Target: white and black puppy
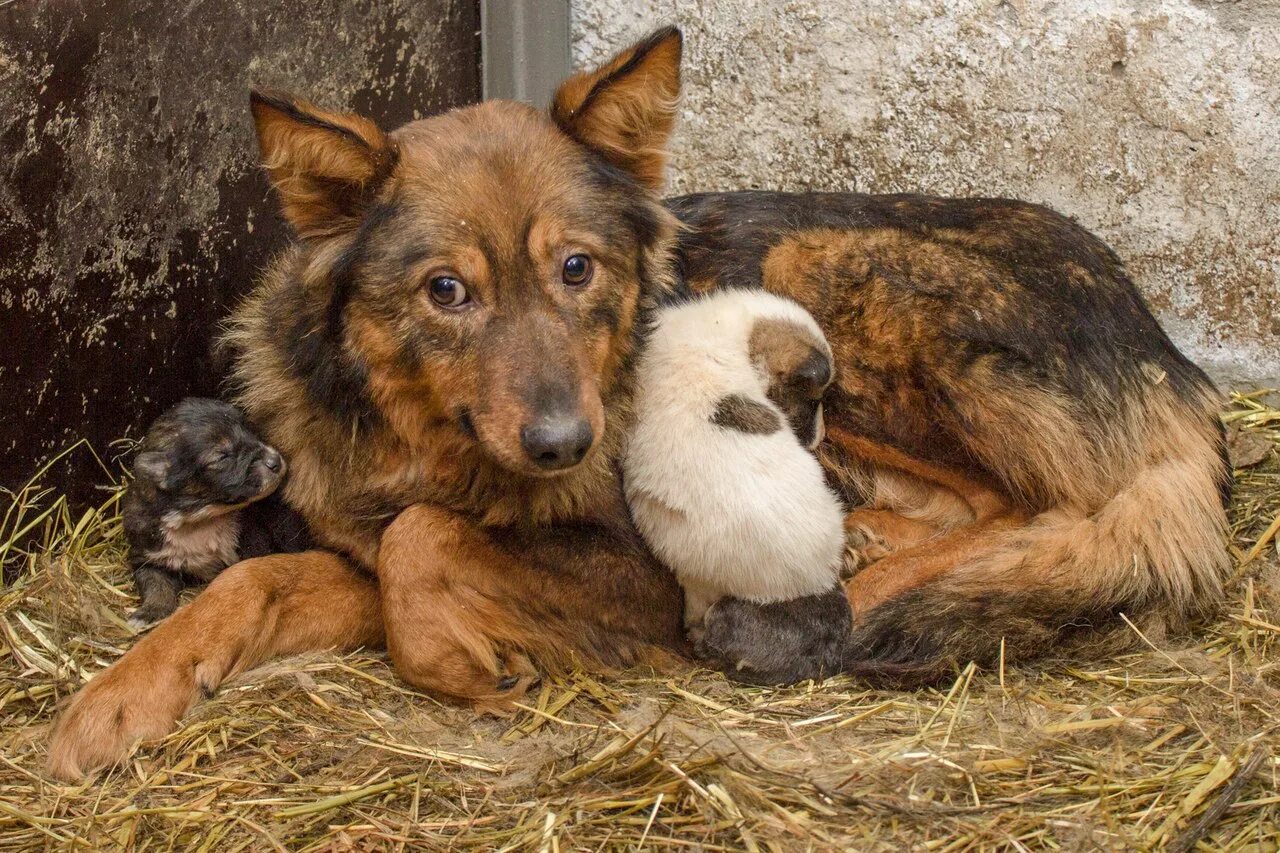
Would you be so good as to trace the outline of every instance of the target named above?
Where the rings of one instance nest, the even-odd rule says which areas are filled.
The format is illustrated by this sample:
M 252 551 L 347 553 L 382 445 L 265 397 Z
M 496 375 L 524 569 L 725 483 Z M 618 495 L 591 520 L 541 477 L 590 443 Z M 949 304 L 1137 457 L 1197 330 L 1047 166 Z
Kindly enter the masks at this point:
M 310 540 L 301 517 L 272 497 L 285 474 L 286 464 L 280 453 L 256 437 L 237 408 L 215 399 L 187 398 L 160 416 L 149 429 L 141 444 L 133 468 L 134 478 L 126 494 L 122 511 L 130 562 L 142 602 L 129 621 L 139 626 L 164 618 L 176 608 L 181 588 L 188 583 L 206 583 L 228 566 L 242 558 L 309 548 Z
M 812 450 L 822 438 L 822 394 L 833 378 L 831 350 L 814 319 L 797 303 L 757 290 L 733 288 L 659 309 L 653 330 L 638 361 L 635 425 L 623 461 L 625 491 L 636 525 L 651 549 L 676 575 L 685 590 L 685 626 L 697 629 L 711 604 L 726 596 L 762 605 L 836 591 L 844 547 L 843 506 L 828 486 Z

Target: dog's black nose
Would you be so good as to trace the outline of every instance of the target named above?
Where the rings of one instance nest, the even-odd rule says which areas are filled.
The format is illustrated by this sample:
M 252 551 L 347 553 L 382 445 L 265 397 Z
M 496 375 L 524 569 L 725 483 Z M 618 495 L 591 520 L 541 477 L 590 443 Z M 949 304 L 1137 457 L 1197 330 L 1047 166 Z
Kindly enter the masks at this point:
M 546 470 L 557 470 L 571 467 L 581 462 L 591 448 L 594 438 L 592 427 L 585 418 L 573 416 L 547 416 L 521 429 L 521 441 L 525 452 L 537 466 Z

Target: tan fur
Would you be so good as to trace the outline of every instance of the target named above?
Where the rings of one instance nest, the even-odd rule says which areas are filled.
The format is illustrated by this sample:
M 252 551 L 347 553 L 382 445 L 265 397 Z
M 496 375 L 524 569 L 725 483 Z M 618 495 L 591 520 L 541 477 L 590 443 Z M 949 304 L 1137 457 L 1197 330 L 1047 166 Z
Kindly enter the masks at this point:
M 882 558 L 849 584 L 855 610 L 862 613 L 905 591 L 936 581 L 938 596 L 989 597 L 996 590 L 1105 610 L 1111 602 L 1149 602 L 1147 617 L 1176 629 L 1219 598 L 1227 558 L 1221 541 L 1227 524 L 1216 484 L 1222 470 L 1215 427 L 1217 402 L 1208 389 L 1190 405 L 1174 396 L 1156 365 L 1141 365 L 1146 386 L 1118 405 L 1101 430 L 1086 424 L 1077 411 L 1078 402 L 1040 386 L 1009 383 L 985 363 L 953 368 L 946 342 L 933 332 L 934 316 L 895 303 L 882 275 L 910 276 L 991 312 L 1027 310 L 982 257 L 949 251 L 946 240 L 972 248 L 1010 240 L 1002 231 L 963 236 L 944 230 L 925 240 L 894 230 L 851 232 L 821 229 L 790 235 L 768 252 L 762 267 L 767 287 L 802 302 L 820 318 L 840 368 L 836 386 L 851 398 L 876 397 L 865 376 L 906 372 L 910 364 L 926 364 L 947 387 L 964 442 L 963 468 L 947 468 L 836 426 L 830 433 L 842 447 L 840 462 L 829 452 L 827 460 L 875 508 L 927 523 L 934 533 L 865 514 L 851 524 L 871 553 L 856 554 L 861 564 Z M 847 322 L 826 307 L 841 302 L 832 287 L 856 287 L 862 314 L 880 330 L 875 346 L 844 331 Z M 923 398 L 898 397 L 883 417 L 903 432 L 930 428 Z M 1087 276 L 1079 265 L 1068 265 L 1067 276 Z M 1023 217 L 1027 227 L 1042 228 L 1044 222 Z M 885 556 L 887 539 L 901 549 Z
M 885 466 L 875 468 L 873 492 L 870 505 L 885 510 L 897 513 L 908 519 L 918 521 L 938 531 L 945 531 L 969 524 L 976 520 L 977 513 L 971 503 L 949 488 L 939 483 L 933 483 L 903 471 Z
M 162 520 L 165 535 L 161 547 L 147 554 L 148 560 L 176 571 L 185 571 L 207 582 L 238 558 L 238 540 L 240 532 L 240 519 L 235 506 L 226 511 L 199 518 L 184 518 L 172 512 Z
M 1213 478 L 1220 463 L 1209 418 L 1196 429 L 1157 387 L 1148 415 L 1150 422 L 1132 429 L 1129 466 L 1116 466 L 1133 473 L 1113 487 L 1118 491 L 1100 506 L 1089 501 L 1093 471 L 1086 472 L 1084 489 L 1076 502 L 1063 502 L 1030 518 L 983 486 L 969 489 L 966 504 L 973 520 L 957 509 L 952 496 L 965 497 L 952 474 L 935 475 L 935 488 L 928 489 L 924 466 L 915 465 L 904 482 L 901 468 L 886 477 L 884 464 L 875 478 L 875 505 L 896 506 L 905 518 L 930 518 L 933 536 L 923 527 L 906 534 L 882 517 L 856 513 L 849 520 L 869 544 L 883 548 L 887 539 L 897 551 L 851 582 L 849 590 L 856 611 L 861 612 L 947 572 L 946 587 L 958 595 L 976 595 L 992 589 L 1035 591 L 1075 596 L 1082 601 L 1162 601 L 1168 629 L 1179 628 L 1219 597 L 1226 560 L 1222 542 L 1226 521 Z M 856 452 L 872 455 L 865 441 L 845 436 Z M 1160 519 L 1183 519 L 1182 523 L 1162 523 Z M 1058 467 L 1064 474 L 1080 466 Z M 892 452 L 886 456 L 907 468 Z M 1108 440 L 1119 443 L 1123 437 L 1114 434 Z M 943 535 L 956 530 L 960 538 Z
M 563 655 L 536 624 L 521 622 L 508 599 L 525 591 L 518 561 L 494 551 L 464 518 L 421 504 L 404 511 L 386 533 L 379 558 L 381 597 L 388 624 L 388 649 L 400 676 L 415 686 L 444 696 L 487 703 L 507 702 L 524 694 L 534 672 L 523 652 L 535 652 L 544 666 Z M 494 688 L 504 674 L 512 676 L 513 684 L 506 692 Z
M 358 437 L 354 425 L 320 420 L 280 349 L 271 345 L 280 333 L 267 308 L 301 267 L 303 281 L 322 296 L 329 285 L 324 278 L 350 243 L 342 236 L 302 253 L 295 250 L 282 256 L 236 315 L 226 343 L 244 356 L 237 362 L 242 405 L 264 421 L 283 453 L 297 464 L 285 497 L 302 511 L 325 544 L 343 550 L 372 568 L 382 524 L 366 524 L 362 495 L 373 494 L 386 506 L 404 506 L 425 500 L 477 513 L 486 524 L 543 523 L 580 516 L 600 504 L 600 490 L 610 488 L 613 456 L 628 412 L 617 377 L 630 355 L 630 336 L 640 299 L 633 285 L 622 279 L 618 332 L 592 340 L 572 336 L 532 311 L 507 338 L 512 347 L 490 347 L 483 359 L 464 364 L 451 357 L 409 372 L 395 360 L 394 334 L 354 303 L 349 311 L 346 334 L 349 347 L 363 355 L 376 403 L 392 429 L 372 437 Z M 435 269 L 453 269 L 484 294 L 493 295 L 498 283 L 470 242 L 476 234 L 519 233 L 524 224 L 512 221 L 512 177 L 480 173 L 472 177 L 456 168 L 470 135 L 485 134 L 524 148 L 547 182 L 570 181 L 570 170 L 555 165 L 574 156 L 577 147 L 534 111 L 515 104 L 492 102 L 411 125 L 391 136 L 406 172 L 392 181 L 426 188 L 442 196 L 430 209 L 474 211 L 446 223 L 458 235 L 447 254 L 422 261 L 420 276 L 427 279 Z M 543 362 L 547 354 L 565 354 L 587 378 L 580 391 L 597 435 L 597 447 L 585 464 L 551 480 L 511 477 L 508 466 L 520 464 L 518 428 L 522 421 L 512 391 L 525 367 Z M 611 256 L 611 247 L 595 245 L 590 235 L 570 235 L 554 205 L 544 205 L 531 220 L 525 249 L 535 258 L 547 263 L 558 241 L 588 242 L 602 261 L 592 287 L 611 288 L 607 275 L 628 273 L 635 260 Z M 677 228 L 672 217 L 654 206 L 666 233 L 643 257 L 663 287 L 669 286 L 669 250 Z M 460 433 L 455 422 L 459 405 L 472 409 L 486 453 Z M 528 177 L 523 191 L 534 200 L 540 188 Z M 440 139 L 456 140 L 463 150 L 451 155 Z M 481 381 L 494 384 L 483 398 L 476 394 Z M 599 400 L 611 400 L 606 413 Z
M 1111 498 L 1099 506 L 1064 504 L 1037 515 L 1024 528 L 1001 535 L 973 565 L 961 565 L 948 582 L 960 590 L 998 581 L 1031 588 L 1059 589 L 1092 600 L 1160 601 L 1170 629 L 1180 628 L 1221 597 L 1223 576 L 1229 566 L 1223 544 L 1227 520 L 1212 476 L 1220 463 L 1208 417 L 1200 428 L 1190 424 L 1167 396 L 1157 388 L 1147 410 L 1147 423 L 1134 430 L 1132 462 Z
M 358 195 L 385 176 L 395 157 L 394 149 L 380 129 L 370 121 L 358 116 L 325 111 L 312 104 L 282 96 L 254 96 L 251 104 L 263 163 L 280 195 L 285 216 L 302 237 L 312 237 L 341 232 L 354 226 L 357 220 L 353 210 L 334 198 L 333 184 L 348 185 L 350 195 Z M 289 114 L 295 109 L 330 125 L 326 127 L 292 121 Z
M 837 378 L 825 401 L 831 441 L 819 451 L 831 481 L 866 505 L 848 521 L 881 549 L 847 587 L 857 619 L 846 647 L 863 675 L 991 657 L 1006 637 L 1012 659 L 1065 647 L 1074 633 L 1096 639 L 1128 612 L 1147 630 L 1177 628 L 1218 604 L 1226 571 L 1222 473 L 1211 385 L 1165 341 L 1113 254 L 1083 230 L 1045 209 L 1009 201 L 826 195 L 767 223 L 734 211 L 767 211 L 767 192 L 670 202 L 686 225 L 658 205 L 666 145 L 679 88 L 680 34 L 666 29 L 563 85 L 549 118 L 526 106 L 492 101 L 413 123 L 388 136 L 364 120 L 286 99 L 257 97 L 254 108 L 265 161 L 300 241 L 280 255 L 235 317 L 227 342 L 236 356 L 237 399 L 292 465 L 285 498 L 306 517 L 319 541 L 349 558 L 316 552 L 239 563 L 75 696 L 53 732 L 49 769 L 67 779 L 120 759 L 135 740 L 164 735 L 203 690 L 275 654 L 383 641 L 383 616 L 397 667 L 411 683 L 446 695 L 500 704 L 527 685 L 531 655 L 558 665 L 573 657 L 596 666 L 624 665 L 680 651 L 678 586 L 657 568 L 630 525 L 615 466 L 630 417 L 630 365 L 642 312 L 670 289 L 677 262 L 696 293 L 758 280 L 813 313 L 831 345 Z M 540 368 L 574 378 L 572 399 L 600 430 L 584 463 L 555 477 L 537 476 L 517 454 L 518 422 L 535 409 Z M 504 307 L 496 327 L 434 313 L 422 288 L 440 273 L 463 277 L 483 306 Z M 589 203 L 604 185 L 603 201 L 626 202 L 653 237 L 639 250 L 596 234 Z M 372 242 L 346 307 L 335 301 L 342 266 L 395 199 L 398 226 Z M 1110 334 L 1082 371 L 1071 360 L 1088 336 L 1039 357 L 1065 315 Z M 554 266 L 581 249 L 598 262 L 594 285 L 571 298 Z M 359 368 L 359 395 L 324 396 L 334 353 Z M 308 367 L 301 343 L 318 340 L 334 350 Z M 372 580 L 355 565 L 382 576 L 385 615 Z M 588 160 L 597 155 L 630 176 L 620 178 Z M 800 228 L 797 216 L 842 227 Z M 336 332 L 324 309 L 342 308 Z
M 250 561 L 228 570 L 207 592 L 80 693 L 55 734 L 51 767 L 66 778 L 118 758 L 130 741 L 166 732 L 194 699 L 193 671 L 212 689 L 227 673 L 297 646 L 381 641 L 384 617 L 396 665 L 413 684 L 468 701 L 497 702 L 519 694 L 528 683 L 530 653 L 551 665 L 576 657 L 607 667 L 656 657 L 655 649 L 681 650 L 678 585 L 647 552 L 630 526 L 615 466 L 629 414 L 630 370 L 639 315 L 671 288 L 676 220 L 643 186 L 657 187 L 679 74 L 679 35 L 639 46 L 595 81 L 602 89 L 559 116 L 563 127 L 525 105 L 492 101 L 413 123 L 388 136 L 363 119 L 277 96 L 254 96 L 253 105 L 264 158 L 291 224 L 302 239 L 280 255 L 234 317 L 225 344 L 235 356 L 237 400 L 291 463 L 285 499 L 303 515 L 319 542 L 380 576 L 386 613 L 355 605 L 350 597 L 373 587 L 339 558 L 321 554 L 320 565 Z M 551 393 L 574 402 L 593 429 L 592 449 L 577 466 L 548 477 L 521 450 L 522 433 Z M 463 281 L 477 313 L 446 313 L 430 301 L 426 285 L 443 274 Z M 595 273 L 587 286 L 567 288 L 560 269 L 572 253 L 588 253 Z M 628 171 L 601 193 L 588 148 Z M 397 216 L 396 227 L 369 234 L 378 216 Z M 288 627 L 287 619 L 307 622 L 311 634 Z M 307 344 L 326 347 L 317 359 Z

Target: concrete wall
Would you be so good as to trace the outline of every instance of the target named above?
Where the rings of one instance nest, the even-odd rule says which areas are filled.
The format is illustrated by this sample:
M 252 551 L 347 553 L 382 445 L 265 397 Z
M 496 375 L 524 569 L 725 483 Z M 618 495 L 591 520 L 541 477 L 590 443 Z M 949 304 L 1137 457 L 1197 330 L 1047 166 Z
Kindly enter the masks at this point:
M 1280 378 L 1280 0 L 638 0 L 573 0 L 574 59 L 588 64 L 653 25 L 675 21 L 686 34 L 686 90 L 671 176 L 675 192 L 754 187 L 1012 196 L 1045 203 L 1076 218 L 1116 247 L 1179 346 L 1222 378 Z
M 259 162 L 247 103 L 250 84 L 287 89 L 334 108 L 355 109 L 390 127 L 479 97 L 479 18 L 477 0 L 210 0 L 194 3 L 146 0 L 110 4 L 96 0 L 28 0 L 0 5 L 0 409 L 0 487 L 19 488 L 47 456 L 84 437 L 104 456 L 115 438 L 137 434 L 162 409 L 186 394 L 216 393 L 218 372 L 208 345 L 230 304 L 248 289 L 259 270 L 286 238 Z M 102 475 L 85 452 L 45 482 L 81 499 Z

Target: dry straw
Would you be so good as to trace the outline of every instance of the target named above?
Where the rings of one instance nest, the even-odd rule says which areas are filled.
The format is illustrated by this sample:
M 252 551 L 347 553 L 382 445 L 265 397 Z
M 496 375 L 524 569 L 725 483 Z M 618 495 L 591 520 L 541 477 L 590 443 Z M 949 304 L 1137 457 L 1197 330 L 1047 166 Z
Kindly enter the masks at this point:
M 15 497 L 0 530 L 8 584 L 0 590 L 0 849 L 332 850 L 477 848 L 562 851 L 612 849 L 878 850 L 1071 849 L 1276 850 L 1280 832 L 1276 755 L 1280 755 L 1280 609 L 1275 538 L 1280 526 L 1280 413 L 1262 393 L 1236 397 L 1226 417 L 1241 453 L 1232 537 L 1238 570 L 1225 613 L 1189 639 L 1146 638 L 1136 653 L 1100 662 L 1061 662 L 991 671 L 969 667 L 942 689 L 908 693 L 869 690 L 848 678 L 775 690 L 737 687 L 708 672 L 634 670 L 601 677 L 580 673 L 542 683 L 511 718 L 479 718 L 405 689 L 381 654 L 313 655 L 279 661 L 237 679 L 195 710 L 164 742 L 139 749 L 123 766 L 83 786 L 61 786 L 41 772 L 48 725 L 59 702 L 125 651 L 134 639 L 123 618 L 134 601 L 122 558 L 117 490 L 98 509 L 79 515 L 33 486 Z M 24 550 L 14 544 L 33 531 L 43 535 L 43 546 Z

